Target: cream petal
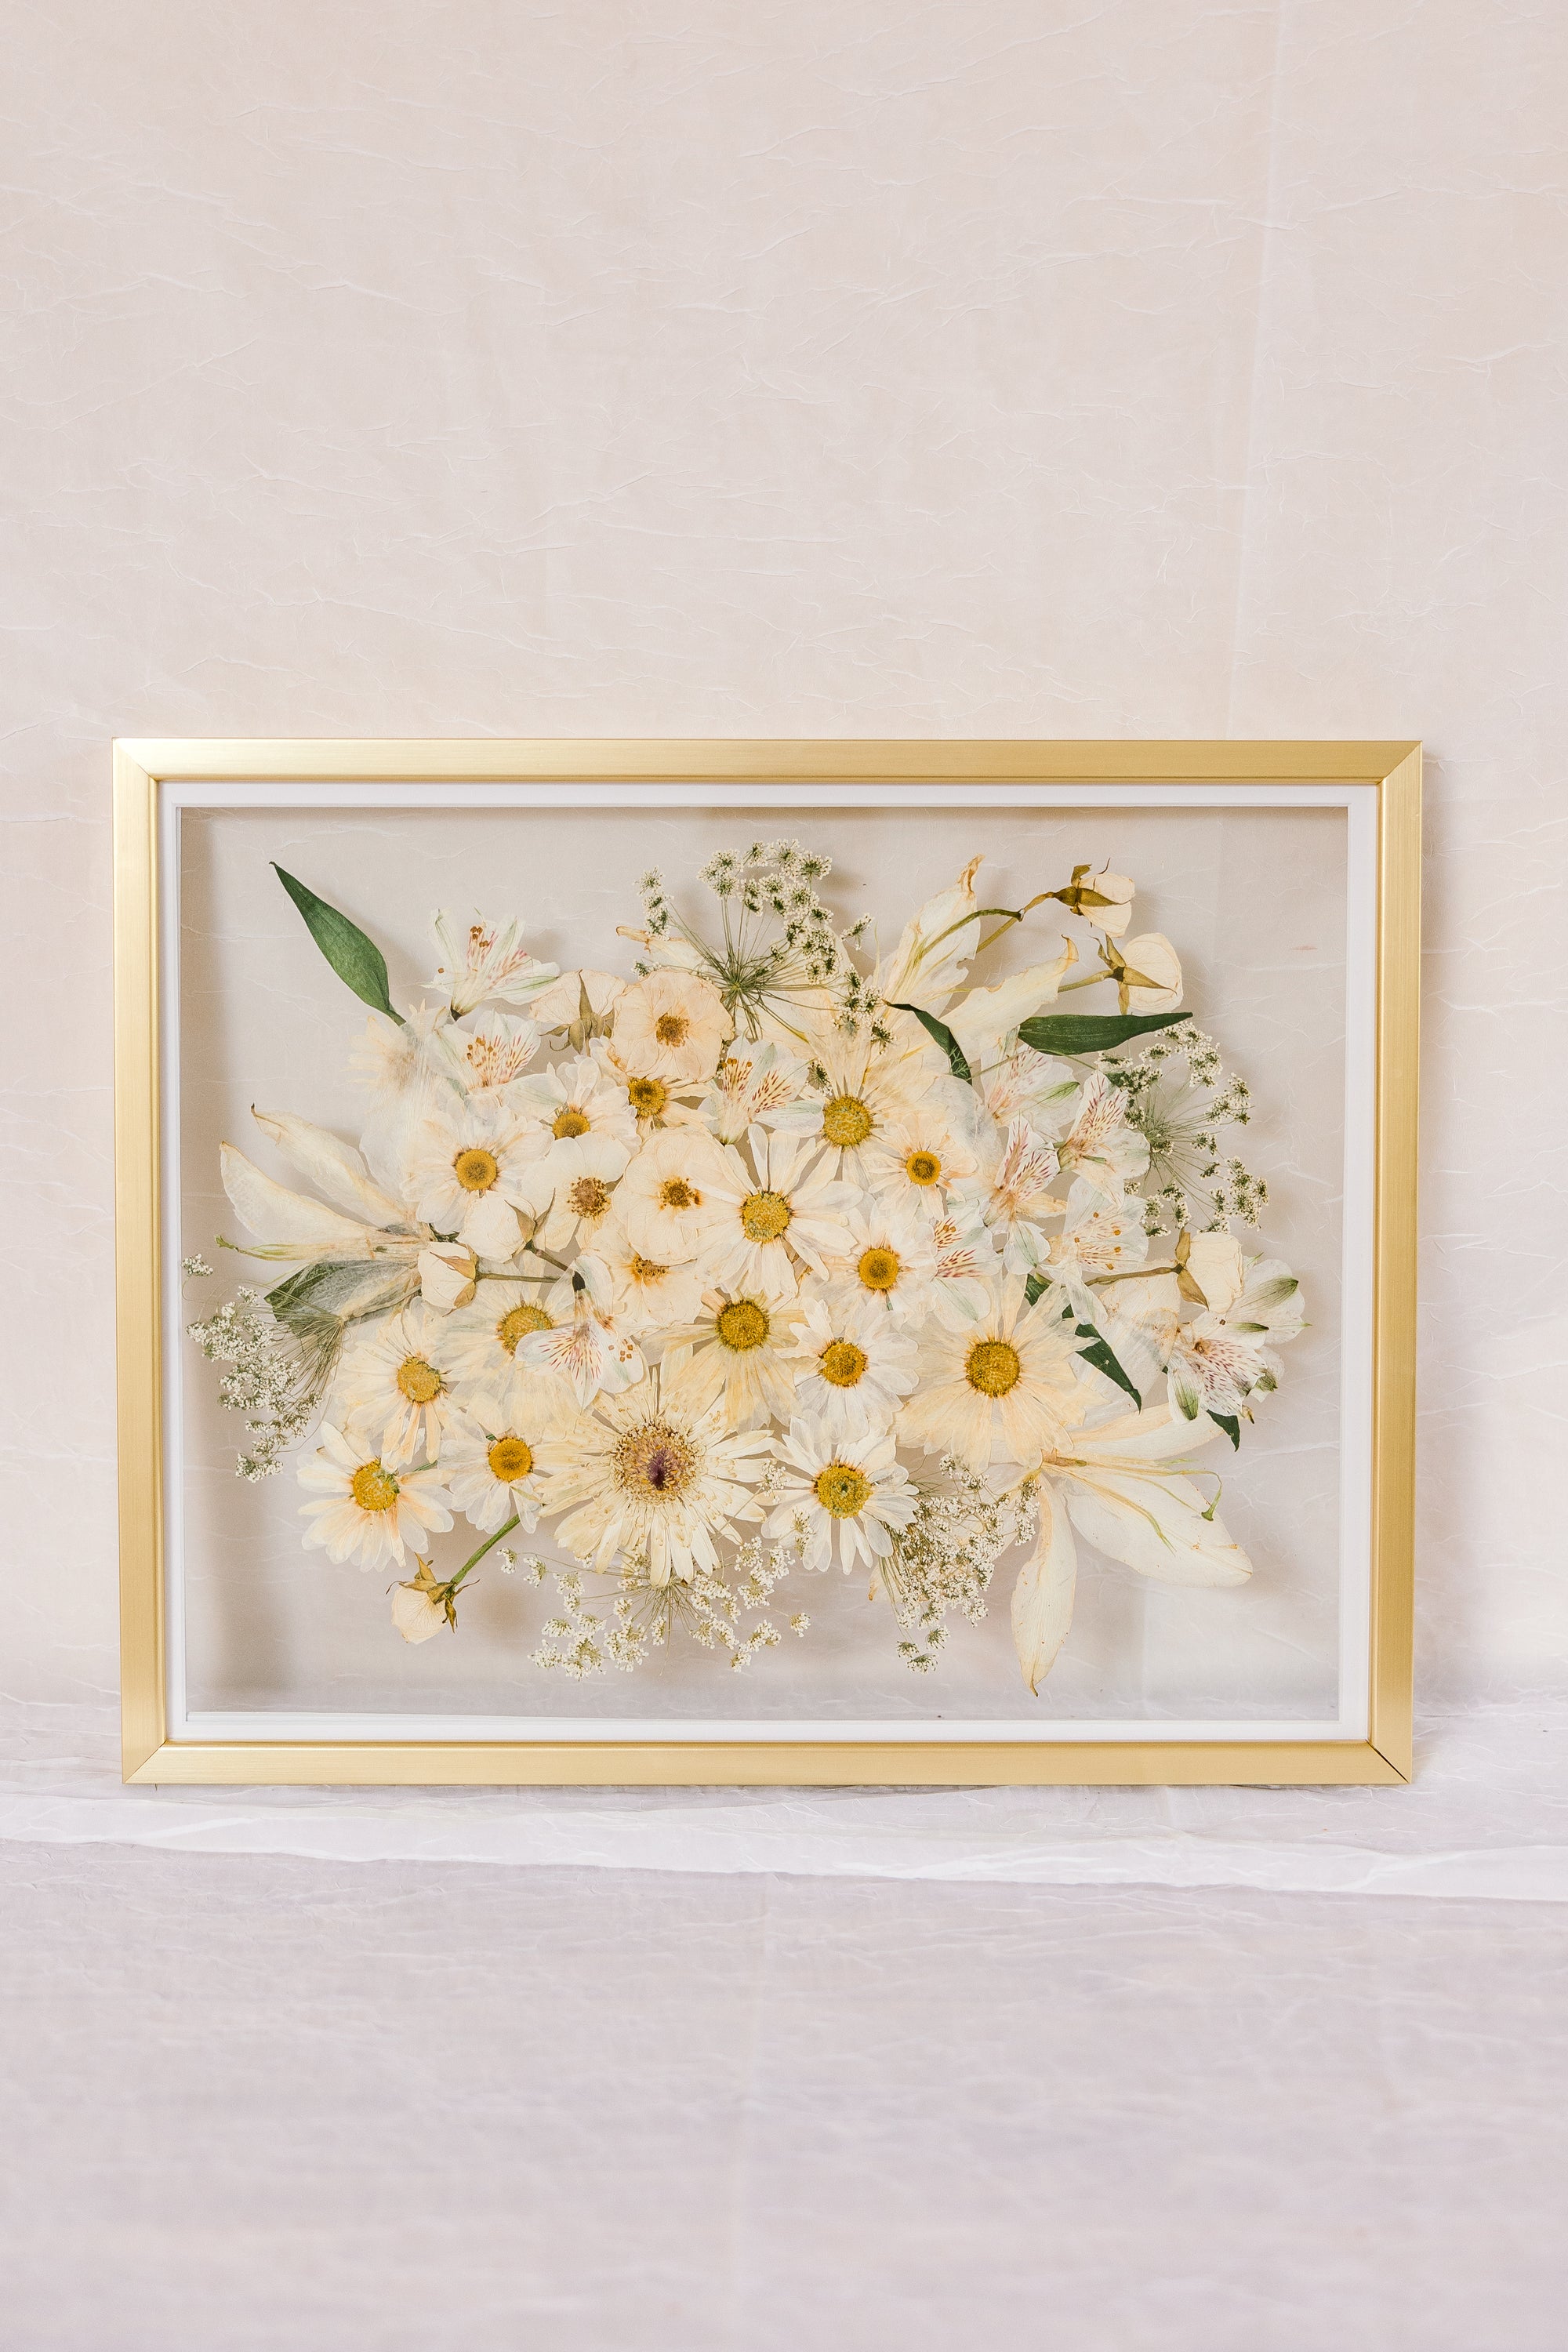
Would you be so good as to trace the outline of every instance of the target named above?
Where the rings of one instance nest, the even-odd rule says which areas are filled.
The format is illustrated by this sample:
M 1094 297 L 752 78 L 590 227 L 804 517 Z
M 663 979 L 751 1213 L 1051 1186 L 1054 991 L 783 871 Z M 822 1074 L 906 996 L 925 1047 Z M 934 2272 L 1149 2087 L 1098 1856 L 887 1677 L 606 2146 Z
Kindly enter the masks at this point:
M 304 1176 L 338 1206 L 378 1227 L 405 1223 L 403 1208 L 372 1181 L 362 1153 L 324 1129 L 292 1114 L 263 1112 L 252 1106 L 252 1117 L 264 1132 Z
M 1202 1494 L 1189 1481 L 1175 1475 L 1106 1471 L 1075 1471 L 1068 1506 L 1077 1530 L 1103 1552 L 1156 1581 L 1184 1586 L 1231 1586 L 1246 1581 L 1252 1572 L 1250 1559 L 1231 1538 L 1222 1521 L 1206 1519 Z
M 246 1228 L 272 1247 L 268 1254 L 310 1258 L 327 1255 L 345 1258 L 366 1258 L 380 1254 L 384 1245 L 374 1229 L 306 1196 L 286 1189 L 258 1171 L 235 1146 L 220 1144 L 220 1166 L 225 1191 Z
M 1047 1486 L 1041 1493 L 1039 1537 L 1031 1558 L 1019 1571 L 1011 1600 L 1011 1621 L 1016 1654 L 1025 1683 L 1033 1694 L 1050 1669 L 1070 1628 L 1076 1591 L 1077 1551 L 1064 1498 Z

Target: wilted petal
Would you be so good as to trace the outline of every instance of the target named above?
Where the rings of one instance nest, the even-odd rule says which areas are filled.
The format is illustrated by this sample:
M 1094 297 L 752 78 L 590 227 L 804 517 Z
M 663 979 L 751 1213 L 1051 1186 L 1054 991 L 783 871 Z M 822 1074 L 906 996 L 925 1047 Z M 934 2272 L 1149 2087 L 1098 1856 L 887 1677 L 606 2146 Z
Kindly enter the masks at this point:
M 404 1223 L 404 1211 L 372 1180 L 362 1153 L 329 1131 L 295 1115 L 265 1113 L 252 1107 L 252 1118 L 297 1169 L 333 1202 L 374 1225 L 389 1226 Z
M 1070 941 L 1064 941 L 1063 952 L 1055 959 L 1037 965 L 994 986 L 971 989 L 958 1003 L 948 1008 L 942 1018 L 952 1032 L 972 1066 L 983 1057 L 982 1047 L 1000 1040 L 1055 999 L 1063 976 L 1077 961 L 1077 951 Z
M 1190 1481 L 1173 1473 L 1100 1470 L 1075 1467 L 1068 1506 L 1077 1529 L 1100 1550 L 1155 1580 L 1186 1586 L 1231 1586 L 1244 1581 L 1251 1575 L 1251 1563 L 1218 1518 L 1207 1519 L 1203 1495 Z
M 1041 1494 L 1039 1536 L 1036 1549 L 1018 1575 L 1011 1601 L 1011 1620 L 1016 1647 L 1024 1679 L 1033 1694 L 1049 1670 L 1065 1640 L 1071 1622 L 1076 1591 L 1077 1556 L 1071 1527 L 1062 1496 L 1046 1486 Z
M 268 1247 L 258 1254 L 307 1259 L 328 1255 L 340 1258 L 365 1258 L 381 1254 L 385 1245 L 382 1236 L 365 1223 L 344 1216 L 322 1203 L 281 1186 L 265 1175 L 231 1144 L 220 1144 L 220 1166 L 225 1190 L 241 1223 Z

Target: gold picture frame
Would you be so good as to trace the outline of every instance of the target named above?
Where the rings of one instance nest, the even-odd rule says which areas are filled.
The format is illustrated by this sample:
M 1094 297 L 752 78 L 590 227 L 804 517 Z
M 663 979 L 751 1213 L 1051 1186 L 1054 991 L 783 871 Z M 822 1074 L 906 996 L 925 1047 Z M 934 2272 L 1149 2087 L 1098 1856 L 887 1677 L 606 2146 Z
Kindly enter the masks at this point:
M 117 1288 L 123 1778 L 136 1783 L 1201 1784 L 1395 1783 L 1411 1775 L 1412 1571 L 1421 751 L 1415 741 L 632 740 L 447 739 L 430 740 L 123 740 L 114 747 Z M 545 781 L 597 784 L 1356 785 L 1375 795 L 1375 1100 L 1368 1730 L 1365 1738 L 971 1740 L 575 1740 L 171 1739 L 166 1705 L 160 1150 L 159 806 L 164 786 L 200 783 L 510 784 Z

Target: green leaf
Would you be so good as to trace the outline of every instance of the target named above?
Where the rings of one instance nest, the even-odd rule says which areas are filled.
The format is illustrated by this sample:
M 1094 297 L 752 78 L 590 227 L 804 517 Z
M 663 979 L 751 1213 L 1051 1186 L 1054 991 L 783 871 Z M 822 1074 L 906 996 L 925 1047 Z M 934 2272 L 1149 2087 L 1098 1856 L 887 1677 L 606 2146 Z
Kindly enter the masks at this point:
M 385 958 L 374 944 L 355 924 L 274 863 L 274 871 L 302 916 L 317 946 L 336 973 L 363 1002 L 403 1026 L 403 1020 L 389 1000 Z
M 1092 1344 L 1079 1349 L 1079 1355 L 1125 1392 L 1140 1411 L 1142 1407 L 1142 1398 L 1108 1344 L 1096 1333 L 1092 1326 L 1079 1324 L 1076 1328 L 1076 1337 L 1091 1340 Z
M 1041 1053 L 1084 1055 L 1111 1049 L 1145 1034 L 1156 1032 L 1192 1018 L 1187 1012 L 1179 1011 L 1150 1015 L 1118 1015 L 1059 1014 L 1036 1016 L 1019 1024 L 1020 1040 Z
M 1239 1450 L 1239 1421 L 1237 1416 L 1215 1414 L 1211 1412 L 1209 1417 L 1229 1438 L 1235 1450 Z
M 1077 1323 L 1074 1336 L 1092 1343 L 1078 1349 L 1079 1355 L 1125 1392 L 1139 1410 L 1142 1409 L 1142 1398 L 1108 1344 L 1091 1324 Z M 1050 1286 L 1050 1277 L 1037 1271 L 1028 1276 L 1026 1283 L 1026 1298 L 1030 1305 L 1034 1305 Z M 1069 1320 L 1074 1311 L 1069 1305 L 1063 1305 L 1062 1320 Z
M 913 1014 L 947 1056 L 952 1075 L 966 1084 L 973 1085 L 973 1074 L 962 1048 L 951 1030 L 938 1019 L 914 1005 L 895 1003 L 893 1009 L 903 1010 Z
M 301 1337 L 322 1318 L 346 1323 L 403 1301 L 412 1286 L 413 1272 L 405 1261 L 388 1263 L 361 1260 L 343 1262 L 322 1260 L 303 1266 L 267 1293 L 267 1302 L 277 1320 Z

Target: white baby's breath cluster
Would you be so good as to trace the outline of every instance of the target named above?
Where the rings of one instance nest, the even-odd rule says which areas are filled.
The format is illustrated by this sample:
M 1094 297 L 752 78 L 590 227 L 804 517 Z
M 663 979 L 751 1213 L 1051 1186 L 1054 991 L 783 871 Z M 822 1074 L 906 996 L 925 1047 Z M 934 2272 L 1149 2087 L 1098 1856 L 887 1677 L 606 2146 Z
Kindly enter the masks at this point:
M 626 972 L 540 961 L 518 920 L 434 919 L 435 973 L 420 1003 L 393 1008 L 378 950 L 301 886 L 289 886 L 330 961 L 376 1005 L 353 1060 L 369 1097 L 358 1146 L 288 1111 L 255 1112 L 273 1170 L 226 1143 L 222 1181 L 246 1237 L 223 1241 L 279 1270 L 189 1328 L 249 1430 L 240 1474 L 256 1480 L 297 1451 L 306 1548 L 394 1574 L 392 1622 L 413 1643 L 456 1626 L 465 1585 L 487 1564 L 552 1593 L 533 1663 L 573 1677 L 644 1668 L 679 1634 L 739 1670 L 811 1625 L 778 1588 L 836 1567 L 888 1608 L 904 1664 L 930 1672 L 957 1620 L 978 1621 L 1003 1558 L 1022 1553 L 1010 1607 L 1021 1671 L 1036 1690 L 1068 1632 L 1079 1540 L 1165 1583 L 1239 1583 L 1251 1568 L 1189 1470 L 1200 1448 L 1240 1438 L 1302 1318 L 1295 1277 L 1237 1239 L 1268 1195 L 1218 1139 L 1250 1115 L 1247 1089 L 1183 1013 L 1181 961 L 1163 933 L 1131 931 L 1131 880 L 1086 862 L 1017 908 L 989 902 L 973 861 L 879 951 L 867 917 L 842 927 L 819 894 L 830 862 L 788 840 L 759 840 L 709 859 L 710 922 L 651 872 Z M 1045 907 L 1056 923 L 1040 959 L 987 979 L 972 969 Z M 436 1562 L 460 1521 L 468 1549 Z M 509 1536 L 549 1539 L 520 1558 Z

